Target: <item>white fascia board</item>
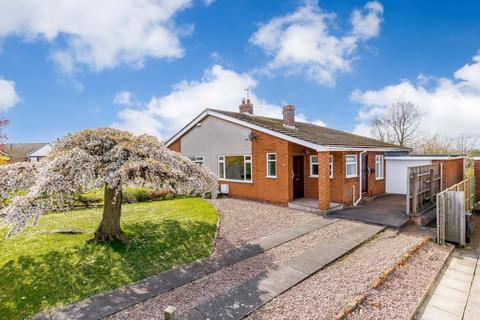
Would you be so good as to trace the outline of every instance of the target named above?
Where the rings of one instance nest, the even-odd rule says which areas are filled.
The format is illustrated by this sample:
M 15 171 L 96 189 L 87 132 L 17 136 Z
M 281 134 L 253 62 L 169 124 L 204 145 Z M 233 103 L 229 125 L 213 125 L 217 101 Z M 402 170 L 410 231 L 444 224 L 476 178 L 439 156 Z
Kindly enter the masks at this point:
M 386 160 L 409 160 L 413 161 L 418 160 L 416 161 L 429 160 L 446 160 L 463 159 L 466 157 L 464 156 L 457 156 L 453 157 L 447 156 L 388 156 L 390 157 L 385 157 Z
M 478 157 L 473 157 L 473 160 L 476 161 L 480 161 L 480 157 L 476 156 Z
M 377 152 L 398 151 L 409 151 L 408 149 L 394 148 L 389 148 L 369 147 L 359 147 L 339 146 L 325 146 L 326 149 L 330 151 L 364 151 Z

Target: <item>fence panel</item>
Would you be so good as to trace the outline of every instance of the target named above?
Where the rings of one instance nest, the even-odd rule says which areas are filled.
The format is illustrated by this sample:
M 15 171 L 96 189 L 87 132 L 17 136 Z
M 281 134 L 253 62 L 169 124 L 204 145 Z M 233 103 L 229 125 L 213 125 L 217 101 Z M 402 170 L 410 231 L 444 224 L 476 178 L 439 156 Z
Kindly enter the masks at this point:
M 407 197 L 406 214 L 416 214 L 421 210 L 435 205 L 435 195 L 440 192 L 442 187 L 442 168 L 441 164 L 433 164 L 431 165 L 426 165 L 413 167 L 409 167 L 407 177 L 408 180 L 407 185 Z

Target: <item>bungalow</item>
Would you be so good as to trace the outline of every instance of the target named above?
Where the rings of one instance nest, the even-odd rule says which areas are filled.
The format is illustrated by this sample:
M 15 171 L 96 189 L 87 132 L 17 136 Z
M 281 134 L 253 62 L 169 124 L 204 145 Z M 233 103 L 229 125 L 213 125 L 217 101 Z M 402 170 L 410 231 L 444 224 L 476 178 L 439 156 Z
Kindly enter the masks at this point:
M 328 210 L 335 205 L 353 205 L 363 197 L 370 197 L 385 193 L 385 155 L 390 152 L 408 155 L 410 150 L 377 140 L 309 123 L 295 121 L 295 107 L 291 105 L 283 106 L 283 120 L 253 115 L 253 103 L 248 99 L 242 101 L 238 112 L 206 109 L 192 121 L 166 142 L 166 146 L 188 157 L 197 163 L 207 165 L 219 178 L 221 191 L 235 197 L 285 204 L 299 198 L 315 199 L 320 210 Z
M 17 143 L 15 144 L 8 144 L 0 145 L 0 154 L 1 154 L 9 158 L 9 162 L 17 162 L 22 161 L 35 162 L 40 160 L 45 157 L 52 148 L 52 145 L 49 143 Z

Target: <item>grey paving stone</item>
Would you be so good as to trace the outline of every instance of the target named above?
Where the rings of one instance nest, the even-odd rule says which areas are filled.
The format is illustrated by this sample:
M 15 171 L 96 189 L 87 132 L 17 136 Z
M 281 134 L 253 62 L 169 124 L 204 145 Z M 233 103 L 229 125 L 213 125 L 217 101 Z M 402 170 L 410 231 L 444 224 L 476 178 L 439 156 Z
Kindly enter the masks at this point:
M 225 294 L 222 294 L 196 307 L 197 310 L 206 318 L 214 320 L 233 319 L 241 319 L 246 316 L 259 307 L 273 298 L 270 292 L 267 291 L 263 292 L 259 290 L 250 282 L 246 282 L 241 285 L 234 288 Z
M 461 317 L 463 314 L 465 308 L 466 300 L 462 301 L 458 301 L 451 299 L 435 294 L 430 298 L 429 305 L 448 312 Z
M 470 283 L 461 281 L 458 280 L 447 276 L 443 276 L 439 283 L 444 286 L 459 290 L 461 291 L 468 292 L 470 291 Z
M 439 284 L 435 289 L 435 294 L 446 298 L 455 301 L 457 301 L 465 303 L 467 300 L 468 296 L 468 292 L 458 290 Z
M 259 275 L 248 281 L 257 290 L 261 292 L 269 292 L 273 296 L 277 296 L 303 280 L 310 275 L 286 265 L 284 265 L 279 268 L 268 271 Z
M 330 245 L 321 245 L 306 252 L 300 255 L 302 258 L 310 260 L 317 263 L 323 267 L 328 264 L 342 256 L 345 252 L 345 250 L 341 248 Z
M 202 320 L 206 319 L 204 315 L 203 315 L 196 309 L 192 309 L 187 312 L 183 314 L 178 315 L 176 318 L 176 319 L 181 320 Z
M 257 245 L 265 251 L 269 250 L 281 244 L 282 244 L 282 240 L 275 238 L 273 238 L 268 236 L 251 242 L 251 244 L 256 245 Z
M 457 316 L 446 311 L 437 308 L 432 306 L 427 306 L 425 310 L 420 319 L 421 320 L 460 320 L 463 318 L 458 316 Z
M 309 274 L 315 273 L 323 267 L 323 265 L 315 262 L 306 258 L 302 256 L 296 256 L 286 263 L 286 265 L 303 272 Z
M 86 320 L 92 320 L 101 319 L 102 317 L 98 308 L 94 301 L 90 299 L 86 299 L 79 302 L 57 310 L 51 312 L 50 316 L 52 320 L 75 320 L 79 319 Z

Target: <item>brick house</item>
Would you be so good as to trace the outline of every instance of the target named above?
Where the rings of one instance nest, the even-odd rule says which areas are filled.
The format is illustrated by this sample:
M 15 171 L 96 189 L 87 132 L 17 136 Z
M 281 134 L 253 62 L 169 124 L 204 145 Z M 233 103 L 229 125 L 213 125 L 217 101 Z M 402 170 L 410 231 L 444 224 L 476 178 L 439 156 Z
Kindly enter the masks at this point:
M 320 210 L 327 210 L 336 204 L 352 205 L 363 197 L 370 197 L 385 193 L 385 152 L 403 152 L 408 154 L 409 150 L 391 144 L 314 124 L 295 121 L 295 108 L 291 105 L 283 106 L 283 120 L 253 115 L 253 105 L 247 100 L 240 105 L 238 113 L 211 109 L 206 109 L 186 126 L 166 142 L 167 147 L 184 155 L 196 162 L 207 166 L 218 175 L 222 191 L 234 197 L 271 202 L 285 205 L 297 198 L 315 199 Z
M 53 148 L 52 144 L 48 143 L 16 143 L 12 144 L 6 144 L 0 145 L 0 155 L 5 156 L 9 159 L 9 162 L 18 162 L 22 161 L 35 162 L 40 160 L 47 156 L 48 152 Z

